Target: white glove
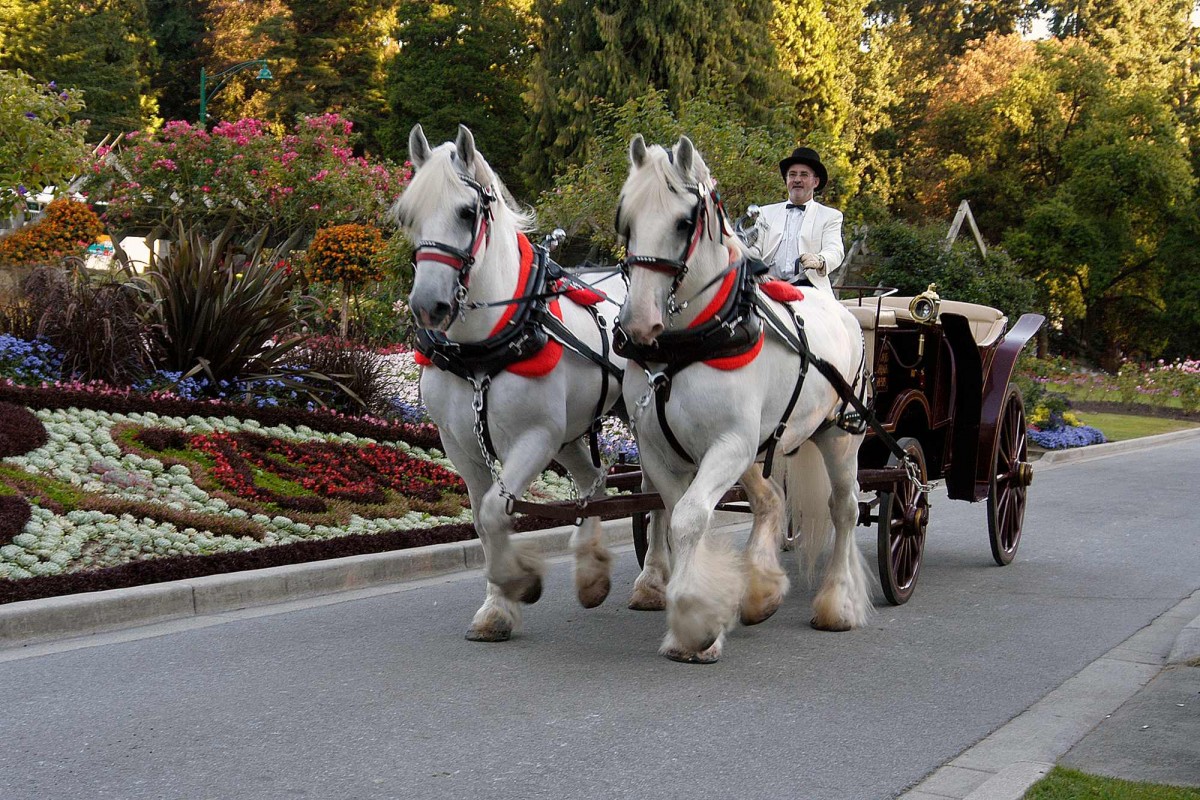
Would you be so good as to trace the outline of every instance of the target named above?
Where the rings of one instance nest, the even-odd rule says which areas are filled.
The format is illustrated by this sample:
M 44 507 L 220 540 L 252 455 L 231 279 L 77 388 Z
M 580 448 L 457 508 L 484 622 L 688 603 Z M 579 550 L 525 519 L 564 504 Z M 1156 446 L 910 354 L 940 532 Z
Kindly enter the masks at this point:
M 805 253 L 800 256 L 801 267 L 806 270 L 815 270 L 818 275 L 824 276 L 826 273 L 826 266 L 825 259 L 819 254 Z

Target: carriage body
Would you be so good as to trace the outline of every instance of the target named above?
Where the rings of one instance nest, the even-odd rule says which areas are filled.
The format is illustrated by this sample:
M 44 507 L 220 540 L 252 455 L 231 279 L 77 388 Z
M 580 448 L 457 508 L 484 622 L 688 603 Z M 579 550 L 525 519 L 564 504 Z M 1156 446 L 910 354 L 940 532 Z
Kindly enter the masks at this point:
M 913 297 L 859 297 L 842 300 L 863 328 L 873 392 L 873 411 L 884 429 L 920 464 L 921 481 L 944 480 L 950 499 L 987 502 L 989 543 L 996 563 L 1010 564 L 1019 543 L 1027 488 L 1033 476 L 1027 457 L 1025 412 L 1020 391 L 1011 381 L 1018 355 L 1044 322 L 1042 315 L 1025 314 L 1009 329 L 1006 317 L 993 307 L 943 300 L 932 316 L 922 320 L 912 314 Z M 860 486 L 864 492 L 876 491 L 875 498 L 861 503 L 860 524 L 877 525 L 879 571 L 885 595 L 894 605 L 908 601 L 919 573 L 929 515 L 928 500 L 881 437 L 870 430 L 859 452 Z

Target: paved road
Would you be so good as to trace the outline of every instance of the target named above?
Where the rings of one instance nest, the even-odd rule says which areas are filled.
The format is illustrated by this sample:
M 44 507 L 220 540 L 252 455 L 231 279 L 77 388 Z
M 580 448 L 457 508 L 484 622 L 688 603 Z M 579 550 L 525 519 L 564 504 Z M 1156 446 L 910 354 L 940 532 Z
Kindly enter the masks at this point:
M 478 573 L 428 580 L 375 592 L 175 622 L 53 646 L 0 651 L 0 729 L 9 734 L 0 754 L 0 798 L 187 798 L 640 798 L 891 798 L 1030 706 L 1200 587 L 1200 550 L 1195 541 L 1194 490 L 1200 440 L 1041 470 L 1032 487 L 1024 543 L 1012 567 L 992 565 L 982 507 L 936 498 L 921 586 L 908 606 L 881 606 L 868 629 L 844 634 L 820 633 L 806 626 L 812 590 L 797 586 L 775 619 L 731 634 L 723 661 L 710 667 L 674 664 L 654 655 L 664 618 L 623 608 L 637 570 L 631 551 L 618 560 L 613 597 L 599 609 L 584 612 L 571 600 L 569 564 L 554 563 L 542 602 L 528 610 L 524 636 L 502 645 L 469 644 L 461 636 L 483 592 Z M 860 545 L 874 559 L 873 533 L 860 528 Z

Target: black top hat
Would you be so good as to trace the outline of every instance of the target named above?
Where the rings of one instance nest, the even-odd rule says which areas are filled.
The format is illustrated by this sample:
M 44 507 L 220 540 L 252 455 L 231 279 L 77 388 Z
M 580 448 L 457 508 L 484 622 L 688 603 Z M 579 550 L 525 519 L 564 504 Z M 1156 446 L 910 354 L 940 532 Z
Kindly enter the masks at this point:
M 787 170 L 793 165 L 798 163 L 805 164 L 813 168 L 819 180 L 816 191 L 823 189 L 827 182 L 828 178 L 827 170 L 820 160 L 818 153 L 813 149 L 806 147 L 797 147 L 790 156 L 781 161 L 779 165 L 781 176 L 786 177 Z

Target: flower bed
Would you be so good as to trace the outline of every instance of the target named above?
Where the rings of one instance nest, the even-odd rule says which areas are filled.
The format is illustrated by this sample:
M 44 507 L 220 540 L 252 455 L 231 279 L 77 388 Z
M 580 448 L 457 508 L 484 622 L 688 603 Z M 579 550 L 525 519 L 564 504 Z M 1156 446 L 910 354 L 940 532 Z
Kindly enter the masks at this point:
M 0 384 L 0 400 L 18 404 L 45 436 L 21 439 L 35 449 L 0 459 L 0 602 L 106 588 L 474 538 L 465 486 L 437 446 L 436 431 L 428 424 L 401 423 L 285 408 L 255 408 L 89 386 L 27 388 Z M 569 498 L 573 490 L 570 479 L 548 470 L 530 487 L 529 499 L 545 501 Z M 519 531 L 556 523 L 521 517 Z

